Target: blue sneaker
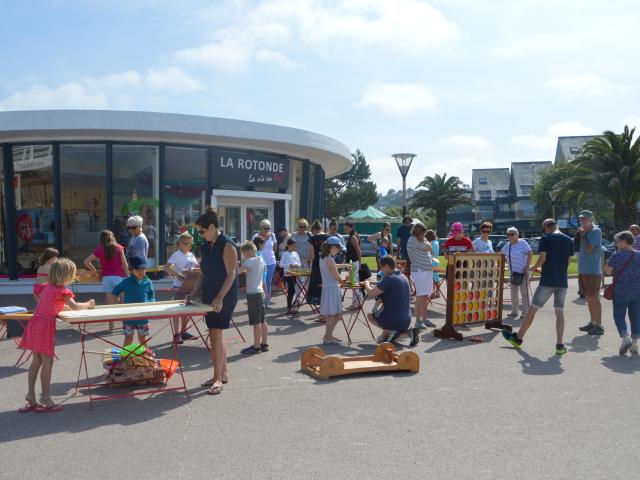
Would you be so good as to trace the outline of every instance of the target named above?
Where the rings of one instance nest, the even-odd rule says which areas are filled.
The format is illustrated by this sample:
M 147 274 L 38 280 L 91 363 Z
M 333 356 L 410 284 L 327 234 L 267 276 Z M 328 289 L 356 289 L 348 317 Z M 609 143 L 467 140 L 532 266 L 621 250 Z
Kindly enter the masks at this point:
M 508 341 L 514 348 L 519 349 L 520 349 L 522 344 L 522 340 L 519 340 L 516 333 L 510 332 L 506 330 L 502 330 L 502 335 L 506 341 Z

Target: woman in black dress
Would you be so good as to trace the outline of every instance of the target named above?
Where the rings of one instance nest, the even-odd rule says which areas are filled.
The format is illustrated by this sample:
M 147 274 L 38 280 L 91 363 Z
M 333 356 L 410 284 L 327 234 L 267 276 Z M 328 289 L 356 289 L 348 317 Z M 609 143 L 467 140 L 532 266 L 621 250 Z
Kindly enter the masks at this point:
M 322 282 L 319 263 L 320 259 L 321 246 L 329 237 L 329 235 L 323 232 L 322 226 L 319 220 L 315 220 L 312 225 L 311 229 L 312 235 L 308 241 L 311 245 L 312 249 L 312 259 L 311 274 L 309 284 L 307 302 L 313 305 L 320 305 L 321 300 L 322 288 L 321 286 Z
M 215 210 L 210 207 L 196 220 L 196 229 L 204 241 L 201 246 L 201 258 L 200 267 L 202 274 L 194 287 L 191 297 L 197 297 L 201 292 L 203 303 L 211 304 L 214 310 L 206 315 L 206 323 L 209 330 L 211 345 L 211 354 L 214 370 L 213 378 L 202 385 L 210 387 L 208 394 L 216 395 L 222 392 L 222 384 L 228 382 L 226 349 L 223 338 L 223 331 L 229 328 L 232 315 L 238 300 L 238 292 L 239 288 L 236 272 L 238 258 L 235 244 L 230 238 L 222 234 L 219 228 L 219 219 Z

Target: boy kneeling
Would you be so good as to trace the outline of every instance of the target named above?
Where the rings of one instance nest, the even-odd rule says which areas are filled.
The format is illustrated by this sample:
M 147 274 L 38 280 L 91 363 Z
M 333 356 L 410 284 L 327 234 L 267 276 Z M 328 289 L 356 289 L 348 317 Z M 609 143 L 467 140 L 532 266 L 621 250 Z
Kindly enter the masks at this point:
M 411 322 L 410 301 L 410 287 L 406 276 L 396 269 L 396 263 L 393 257 L 387 256 L 380 259 L 380 270 L 384 275 L 374 288 L 367 279 L 363 284 L 368 297 L 379 297 L 384 305 L 382 311 L 368 314 L 368 322 L 384 330 L 378 340 L 378 344 L 387 341 L 394 342 L 403 337 L 411 337 L 409 326 Z

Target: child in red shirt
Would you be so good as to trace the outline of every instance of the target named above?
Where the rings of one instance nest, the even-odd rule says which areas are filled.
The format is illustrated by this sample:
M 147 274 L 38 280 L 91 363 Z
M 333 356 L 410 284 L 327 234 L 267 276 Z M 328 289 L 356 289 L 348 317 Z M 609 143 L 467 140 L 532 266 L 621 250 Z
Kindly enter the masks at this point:
M 457 222 L 451 225 L 451 232 L 449 237 L 445 243 L 445 252 L 449 254 L 455 253 L 474 252 L 472 241 L 463 235 L 463 227 L 461 223 Z

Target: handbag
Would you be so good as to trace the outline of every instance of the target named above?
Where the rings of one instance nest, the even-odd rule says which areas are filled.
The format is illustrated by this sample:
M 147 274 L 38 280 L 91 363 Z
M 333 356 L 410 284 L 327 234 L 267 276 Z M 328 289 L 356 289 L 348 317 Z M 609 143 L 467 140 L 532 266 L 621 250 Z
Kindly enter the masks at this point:
M 524 273 L 518 272 L 513 272 L 511 269 L 511 244 L 509 247 L 509 261 L 510 279 L 510 283 L 517 286 L 521 285 L 524 279 Z
M 627 267 L 634 257 L 633 251 L 628 260 L 624 263 L 622 267 L 616 274 L 613 279 L 612 283 L 605 288 L 603 295 L 605 299 L 609 300 L 613 300 L 614 295 L 615 291 L 615 285 L 616 281 L 620 278 L 621 274 L 625 271 Z

